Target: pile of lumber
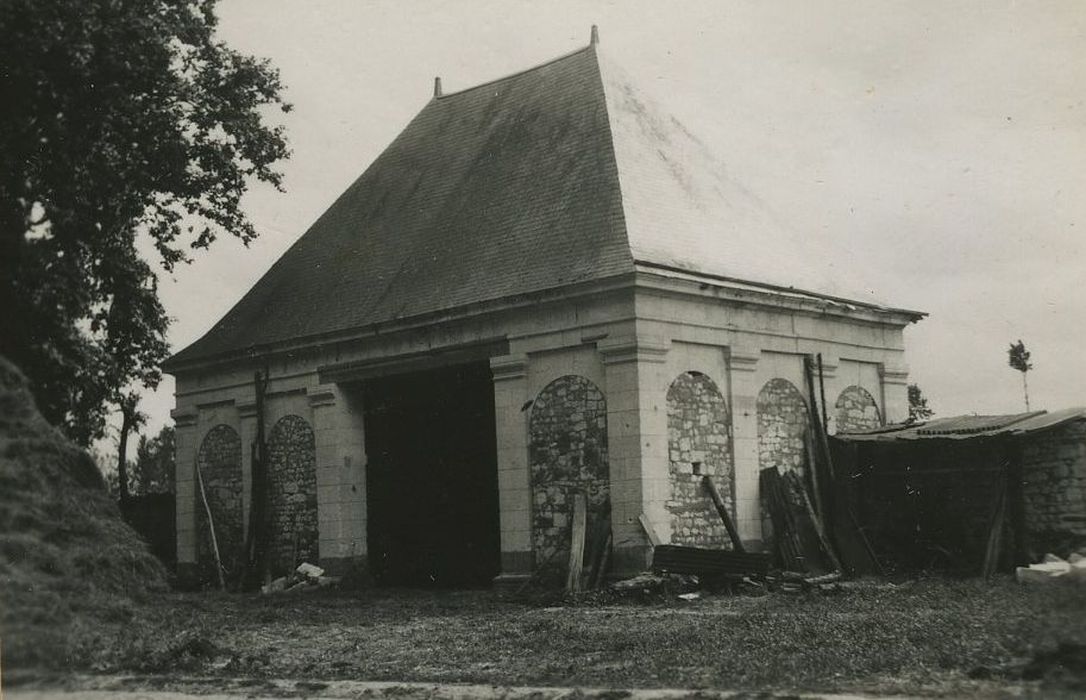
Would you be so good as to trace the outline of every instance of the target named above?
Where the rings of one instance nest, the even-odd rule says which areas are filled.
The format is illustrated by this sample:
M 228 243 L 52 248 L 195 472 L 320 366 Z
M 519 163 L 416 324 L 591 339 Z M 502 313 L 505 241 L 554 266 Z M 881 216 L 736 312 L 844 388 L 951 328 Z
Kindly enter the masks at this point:
M 582 493 L 576 493 L 574 497 L 574 509 L 571 533 L 571 544 L 567 574 L 566 589 L 567 593 L 577 593 L 583 590 L 599 588 L 603 584 L 610 561 L 612 538 L 610 523 L 610 508 L 607 504 L 596 518 L 589 535 L 586 496 Z
M 765 553 L 752 553 L 699 548 L 673 545 L 661 545 L 654 548 L 653 555 L 653 571 L 659 573 L 688 574 L 715 577 L 751 577 L 764 578 L 768 572 L 769 564 L 769 556 Z
M 883 574 L 882 569 L 852 511 L 847 497 L 848 477 L 836 469 L 830 452 L 826 427 L 824 390 L 822 386 L 821 356 L 805 358 L 805 375 L 808 393 L 809 423 L 805 436 L 806 460 L 805 479 L 793 470 L 780 470 L 775 465 L 760 472 L 760 489 L 772 522 L 774 555 L 782 569 L 812 578 L 828 574 L 846 575 Z
M 702 485 L 710 497 L 717 515 L 721 520 L 732 544 L 732 550 L 699 548 L 685 546 L 660 544 L 647 521 L 642 518 L 642 523 L 654 544 L 652 570 L 659 574 L 687 574 L 714 579 L 730 578 L 737 579 L 766 577 L 769 566 L 769 556 L 764 553 L 748 553 L 740 539 L 736 528 L 728 512 L 725 504 L 715 484 L 706 474 L 702 479 Z

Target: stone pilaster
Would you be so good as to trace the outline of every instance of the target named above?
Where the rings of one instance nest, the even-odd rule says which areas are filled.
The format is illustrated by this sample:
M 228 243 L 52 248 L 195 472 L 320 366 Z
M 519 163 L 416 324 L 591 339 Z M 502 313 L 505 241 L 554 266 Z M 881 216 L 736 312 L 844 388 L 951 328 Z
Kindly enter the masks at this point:
M 829 434 L 837 433 L 836 418 L 836 401 L 841 392 L 845 387 L 839 376 L 838 370 L 840 363 L 840 357 L 823 354 L 822 359 L 822 387 L 819 386 L 818 366 L 816 358 L 814 366 L 814 373 L 815 388 L 818 393 L 822 414 L 826 418 Z M 821 404 L 821 388 L 824 387 L 825 405 Z M 806 396 L 806 386 L 801 388 L 801 392 Z
M 906 366 L 882 364 L 879 368 L 883 405 L 883 418 L 886 423 L 904 422 L 908 417 L 908 396 L 907 392 L 908 378 L 908 370 Z
M 196 491 L 194 467 L 199 438 L 197 431 L 197 413 L 175 408 L 171 413 L 175 426 L 175 479 L 177 556 L 178 566 L 182 579 L 186 578 L 186 568 L 194 574 L 196 559 Z
M 529 478 L 528 445 L 528 414 L 525 404 L 529 401 L 527 379 L 528 356 L 521 354 L 491 358 L 490 363 L 492 372 L 495 409 L 495 425 L 498 472 L 501 552 L 501 571 L 496 584 L 511 584 L 525 579 L 532 572 L 531 492 Z
M 256 407 L 255 400 L 249 400 L 238 404 L 239 433 L 242 449 L 241 457 L 242 471 L 243 503 L 243 527 L 246 538 L 249 534 L 250 514 L 252 502 L 252 466 L 253 448 L 256 438 Z M 267 431 L 271 426 L 265 425 Z
M 757 371 L 760 355 L 758 349 L 733 347 L 728 354 L 728 373 L 731 395 L 736 498 L 736 526 L 741 540 L 755 548 L 760 548 L 762 538 L 758 480 L 759 474 L 757 399 L 760 388 Z
M 333 384 L 318 386 L 308 394 L 308 398 L 312 413 L 315 443 L 318 505 L 319 545 L 321 565 L 332 572 L 341 573 L 354 566 L 365 566 L 367 553 L 365 447 L 362 403 L 358 393 Z
M 638 520 L 643 512 L 659 534 L 670 533 L 670 515 L 665 505 L 670 497 L 666 396 L 669 379 L 665 362 L 670 343 L 661 338 L 644 336 L 605 339 L 598 344 L 605 370 L 608 417 L 614 570 L 618 575 L 643 570 L 648 562 L 651 546 Z

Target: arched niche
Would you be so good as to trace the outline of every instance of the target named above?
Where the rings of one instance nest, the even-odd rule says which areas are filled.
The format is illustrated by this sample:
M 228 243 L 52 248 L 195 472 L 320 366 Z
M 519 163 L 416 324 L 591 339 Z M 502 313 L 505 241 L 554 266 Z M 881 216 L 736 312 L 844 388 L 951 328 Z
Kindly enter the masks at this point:
M 877 404 L 873 396 L 864 388 L 856 385 L 852 385 L 844 389 L 840 394 L 835 405 L 836 413 L 835 415 L 837 432 L 847 432 L 875 428 L 882 424 L 881 415 Z
M 315 443 L 314 433 L 307 421 L 296 415 L 287 415 L 277 421 L 270 432 L 268 440 L 268 454 L 270 545 L 268 552 L 273 573 L 277 575 L 291 572 L 300 562 L 319 563 L 318 543 L 319 539 L 317 503 Z
M 207 503 L 206 509 L 198 484 L 195 492 L 196 532 L 196 557 L 201 581 L 206 584 L 217 582 L 218 578 L 215 569 L 214 547 L 207 515 L 209 509 L 221 561 L 226 576 L 238 573 L 243 563 L 244 530 L 243 517 L 243 496 L 241 454 L 241 441 L 237 431 L 223 423 L 211 428 L 206 434 L 197 452 L 197 463 Z
M 532 494 L 532 543 L 537 567 L 563 569 L 568 562 L 574 495 L 579 492 L 586 494 L 589 521 L 608 516 L 610 504 L 606 398 L 594 383 L 579 375 L 567 375 L 558 378 L 542 389 L 533 402 L 529 422 L 530 483 Z
M 759 393 L 756 404 L 757 414 L 759 467 L 763 469 L 775 466 L 782 471 L 791 470 L 803 472 L 805 464 L 805 433 L 809 425 L 807 405 L 798 389 L 788 379 L 774 378 L 767 382 Z
M 669 473 L 671 496 L 667 508 L 671 516 L 671 542 L 677 544 L 714 548 L 730 547 L 730 539 L 703 484 L 703 477 L 709 475 L 734 519 L 734 475 L 729 412 L 723 395 L 711 378 L 701 372 L 689 371 L 681 374 L 671 383 L 666 396 L 668 424 Z

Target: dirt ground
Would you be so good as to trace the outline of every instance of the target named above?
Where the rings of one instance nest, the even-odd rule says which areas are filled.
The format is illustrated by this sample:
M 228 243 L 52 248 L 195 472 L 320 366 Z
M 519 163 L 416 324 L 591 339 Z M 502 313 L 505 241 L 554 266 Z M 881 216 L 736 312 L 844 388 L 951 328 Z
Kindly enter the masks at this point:
M 189 677 L 211 678 L 210 685 L 249 682 L 257 689 L 274 679 L 306 679 L 307 683 L 362 681 L 629 689 L 667 688 L 969 696 L 1034 695 L 1072 697 L 1086 693 L 1086 585 L 1023 586 L 1006 577 L 991 582 L 926 580 L 896 585 L 874 582 L 831 593 L 704 596 L 689 602 L 670 594 L 619 598 L 603 593 L 568 601 L 552 595 L 513 596 L 487 591 L 387 591 L 289 593 L 270 596 L 230 594 L 170 594 L 150 599 L 126 618 L 72 629 L 66 646 L 25 665 L 5 664 L 5 682 L 29 689 L 63 681 L 72 674 L 133 674 L 159 690 L 175 689 Z

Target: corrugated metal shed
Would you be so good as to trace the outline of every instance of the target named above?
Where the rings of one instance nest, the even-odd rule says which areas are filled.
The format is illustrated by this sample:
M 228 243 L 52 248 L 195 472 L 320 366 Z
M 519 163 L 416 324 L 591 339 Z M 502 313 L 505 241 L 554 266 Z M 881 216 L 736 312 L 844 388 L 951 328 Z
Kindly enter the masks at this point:
M 839 433 L 834 437 L 845 442 L 891 442 L 941 439 L 964 440 L 1002 435 L 1021 435 L 1049 429 L 1074 420 L 1086 420 L 1086 407 L 1075 407 L 1052 412 L 1044 411 L 1004 415 L 966 415 L 943 418 L 922 423 L 890 425 L 863 432 Z

